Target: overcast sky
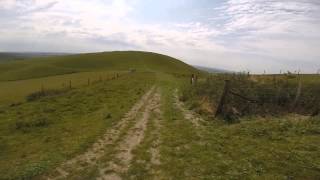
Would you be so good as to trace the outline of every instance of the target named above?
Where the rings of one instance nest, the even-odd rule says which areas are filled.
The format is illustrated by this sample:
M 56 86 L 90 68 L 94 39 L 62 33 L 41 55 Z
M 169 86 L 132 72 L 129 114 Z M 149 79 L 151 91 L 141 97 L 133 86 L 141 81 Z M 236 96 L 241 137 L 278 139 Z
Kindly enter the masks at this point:
M 121 50 L 141 50 L 157 52 L 173 56 L 191 64 L 234 70 L 249 70 L 253 72 L 277 72 L 281 70 L 300 70 L 304 72 L 313 73 L 320 69 L 320 0 L 315 0 L 0 0 L 0 51 L 87 52 Z

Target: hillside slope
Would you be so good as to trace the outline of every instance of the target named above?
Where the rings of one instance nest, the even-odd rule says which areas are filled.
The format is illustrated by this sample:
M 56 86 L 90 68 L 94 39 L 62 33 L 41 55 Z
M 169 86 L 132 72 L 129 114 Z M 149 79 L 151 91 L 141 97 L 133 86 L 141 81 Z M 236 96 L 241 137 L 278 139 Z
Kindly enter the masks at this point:
M 120 71 L 134 69 L 141 71 L 161 72 L 168 73 L 184 73 L 199 72 L 196 69 L 178 60 L 168 56 L 148 52 L 126 51 L 121 52 L 110 52 L 96 53 L 51 57 L 42 57 L 27 61 L 21 61 L 9 62 L 0 64 L 0 81 L 16 80 L 36 78 L 42 77 L 80 72 L 95 71 L 105 70 Z

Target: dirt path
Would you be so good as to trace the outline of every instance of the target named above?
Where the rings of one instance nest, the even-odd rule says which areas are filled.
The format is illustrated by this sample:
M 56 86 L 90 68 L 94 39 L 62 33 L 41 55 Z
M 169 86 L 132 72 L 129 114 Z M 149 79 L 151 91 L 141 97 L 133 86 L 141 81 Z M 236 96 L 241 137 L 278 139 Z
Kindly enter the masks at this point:
M 160 101 L 159 97 L 156 92 L 152 96 L 147 103 L 143 112 L 142 117 L 138 119 L 133 127 L 129 129 L 126 135 L 120 141 L 116 148 L 118 152 L 114 156 L 113 160 L 107 163 L 106 167 L 99 169 L 100 174 L 97 180 L 113 180 L 122 179 L 121 175 L 128 171 L 129 167 L 130 167 L 130 163 L 134 156 L 132 152 L 142 141 L 144 138 L 147 127 L 147 124 L 150 119 L 151 112 L 158 108 L 159 102 Z
M 160 141 L 160 132 L 159 132 L 161 128 L 161 123 L 159 122 L 163 119 L 161 119 L 163 116 L 162 112 L 160 108 L 160 102 L 153 111 L 154 111 L 155 115 L 154 123 L 155 127 L 154 131 L 152 132 L 152 136 L 156 138 L 154 140 L 153 142 L 150 150 L 151 154 L 151 164 L 156 165 L 160 165 L 160 155 L 159 151 Z M 156 94 L 156 98 L 159 103 L 161 99 L 161 98 L 160 94 Z
M 124 118 L 120 120 L 118 124 L 114 127 L 106 132 L 102 138 L 95 143 L 93 145 L 86 153 L 79 155 L 72 159 L 64 163 L 59 167 L 55 171 L 54 175 L 48 177 L 42 178 L 50 180 L 61 179 L 67 179 L 69 175 L 75 172 L 80 171 L 89 167 L 96 166 L 98 161 L 101 157 L 105 155 L 106 146 L 114 144 L 119 137 L 121 132 L 129 126 L 131 120 L 134 120 L 138 115 L 142 108 L 145 106 L 149 107 L 145 111 L 142 119 L 136 124 L 131 133 L 121 147 L 124 151 L 117 156 L 124 159 L 123 160 L 126 164 L 131 158 L 130 153 L 135 144 L 139 143 L 143 135 L 143 131 L 145 128 L 149 113 L 149 109 L 152 107 L 149 104 L 151 103 L 150 98 L 153 94 L 155 90 L 155 87 L 152 87 L 132 108 L 125 116 Z M 131 151 L 125 151 L 129 149 Z
M 160 146 L 161 142 L 160 137 L 160 131 L 162 127 L 162 123 L 161 122 L 163 117 L 163 113 L 160 108 L 161 104 L 160 105 L 161 98 L 160 94 L 156 94 L 157 101 L 159 102 L 155 109 L 153 110 L 155 115 L 154 124 L 155 129 L 152 132 L 151 136 L 154 138 L 151 146 L 149 150 L 149 151 L 151 154 L 151 162 L 150 160 L 151 166 L 155 167 L 154 169 L 153 167 L 152 173 L 154 176 L 155 177 L 160 177 L 161 172 L 160 171 L 157 167 L 158 167 L 161 165 L 160 154 Z
M 192 122 L 193 125 L 197 128 L 201 128 L 201 122 L 205 122 L 204 121 L 201 117 L 195 116 L 197 115 L 193 112 L 185 108 L 184 104 L 179 99 L 178 94 L 178 90 L 176 89 L 174 93 L 174 101 L 176 106 L 183 114 L 185 118 L 186 119 Z

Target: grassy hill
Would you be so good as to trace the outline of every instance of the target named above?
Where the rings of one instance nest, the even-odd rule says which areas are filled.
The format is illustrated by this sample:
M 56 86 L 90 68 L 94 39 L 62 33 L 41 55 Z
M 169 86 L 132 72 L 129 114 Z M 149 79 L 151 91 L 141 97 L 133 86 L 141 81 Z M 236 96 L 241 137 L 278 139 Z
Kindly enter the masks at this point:
M 4 103 L 16 103 L 24 100 L 26 96 L 43 88 L 48 89 L 59 89 L 71 82 L 73 87 L 76 87 L 86 85 L 90 81 L 95 81 L 109 79 L 118 74 L 122 74 L 128 72 L 133 69 L 143 72 L 155 72 L 175 74 L 180 74 L 201 73 L 198 70 L 178 60 L 168 56 L 147 52 L 140 52 L 128 51 L 126 52 L 109 52 L 73 55 L 48 57 L 38 57 L 30 60 L 14 61 L 0 63 L 0 106 Z
M 127 71 L 131 69 L 135 69 L 139 71 L 161 72 L 170 73 L 185 73 L 196 72 L 196 69 L 178 60 L 171 57 L 154 53 L 146 52 L 126 51 L 128 52 L 111 52 L 97 53 L 83 54 L 63 56 L 34 58 L 34 60 L 9 62 L 0 64 L 0 81 L 18 80 L 43 77 L 57 75 L 91 71 L 101 71 L 105 70 L 120 71 Z
M 139 52 L 107 52 L 103 53 L 97 53 L 49 57 L 40 57 L 25 61 L 0 62 L 0 179 L 29 179 L 48 170 L 69 158 L 84 151 L 104 133 L 106 129 L 111 128 L 133 105 L 143 94 L 163 76 L 173 77 L 173 74 L 181 74 L 200 73 L 198 70 L 176 59 L 155 53 Z M 44 92 L 54 90 L 59 93 L 52 95 L 29 101 L 25 101 L 26 97 L 35 92 L 41 92 L 43 88 Z M 129 73 L 131 69 L 136 69 L 136 73 Z M 10 106 L 3 104 L 16 102 Z M 69 82 L 72 82 L 72 88 L 69 87 Z
M 311 117 L 289 113 L 273 115 L 269 112 L 264 114 L 254 113 L 237 116 L 235 121 L 224 121 L 223 117 L 214 118 L 212 109 L 219 101 L 225 78 L 234 78 L 231 88 L 247 95 L 255 95 L 255 98 L 272 99 L 264 96 L 274 92 L 269 89 L 262 90 L 267 86 L 287 92 L 289 87 L 296 92 L 297 79 L 290 76 L 254 76 L 246 81 L 237 76 L 222 74 L 207 76 L 200 76 L 197 84 L 191 86 L 189 77 L 191 73 L 204 73 L 180 61 L 170 57 L 154 53 L 126 51 L 128 52 L 111 52 L 35 58 L 27 61 L 0 62 L 0 180 L 23 179 L 75 179 L 79 180 L 94 179 L 104 179 L 105 175 L 116 175 L 124 179 L 317 179 L 320 175 L 319 167 L 320 157 L 320 116 Z M 311 99 L 317 98 L 319 75 L 308 76 L 302 75 L 303 86 L 300 99 L 310 95 Z M 243 107 L 240 100 L 228 96 L 225 109 Z M 250 84 L 251 90 L 242 87 Z M 257 106 L 250 109 L 257 111 Z M 133 68 L 137 72 L 130 72 Z M 264 110 L 269 106 L 263 106 Z

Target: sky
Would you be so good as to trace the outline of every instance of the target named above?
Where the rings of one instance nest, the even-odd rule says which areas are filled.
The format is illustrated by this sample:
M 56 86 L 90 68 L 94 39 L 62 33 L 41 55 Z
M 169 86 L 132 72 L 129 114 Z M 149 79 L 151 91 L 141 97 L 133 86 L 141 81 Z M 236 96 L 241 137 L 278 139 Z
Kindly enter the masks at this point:
M 169 55 L 182 60 L 190 64 L 239 71 L 249 71 L 255 73 L 276 73 L 280 71 L 294 71 L 299 70 L 304 73 L 316 73 L 320 68 L 320 0 L 314 0 L 89 0 L 0 0 L 0 51 L 23 52 L 63 52 L 78 53 L 123 50 L 129 50 L 150 51 Z

